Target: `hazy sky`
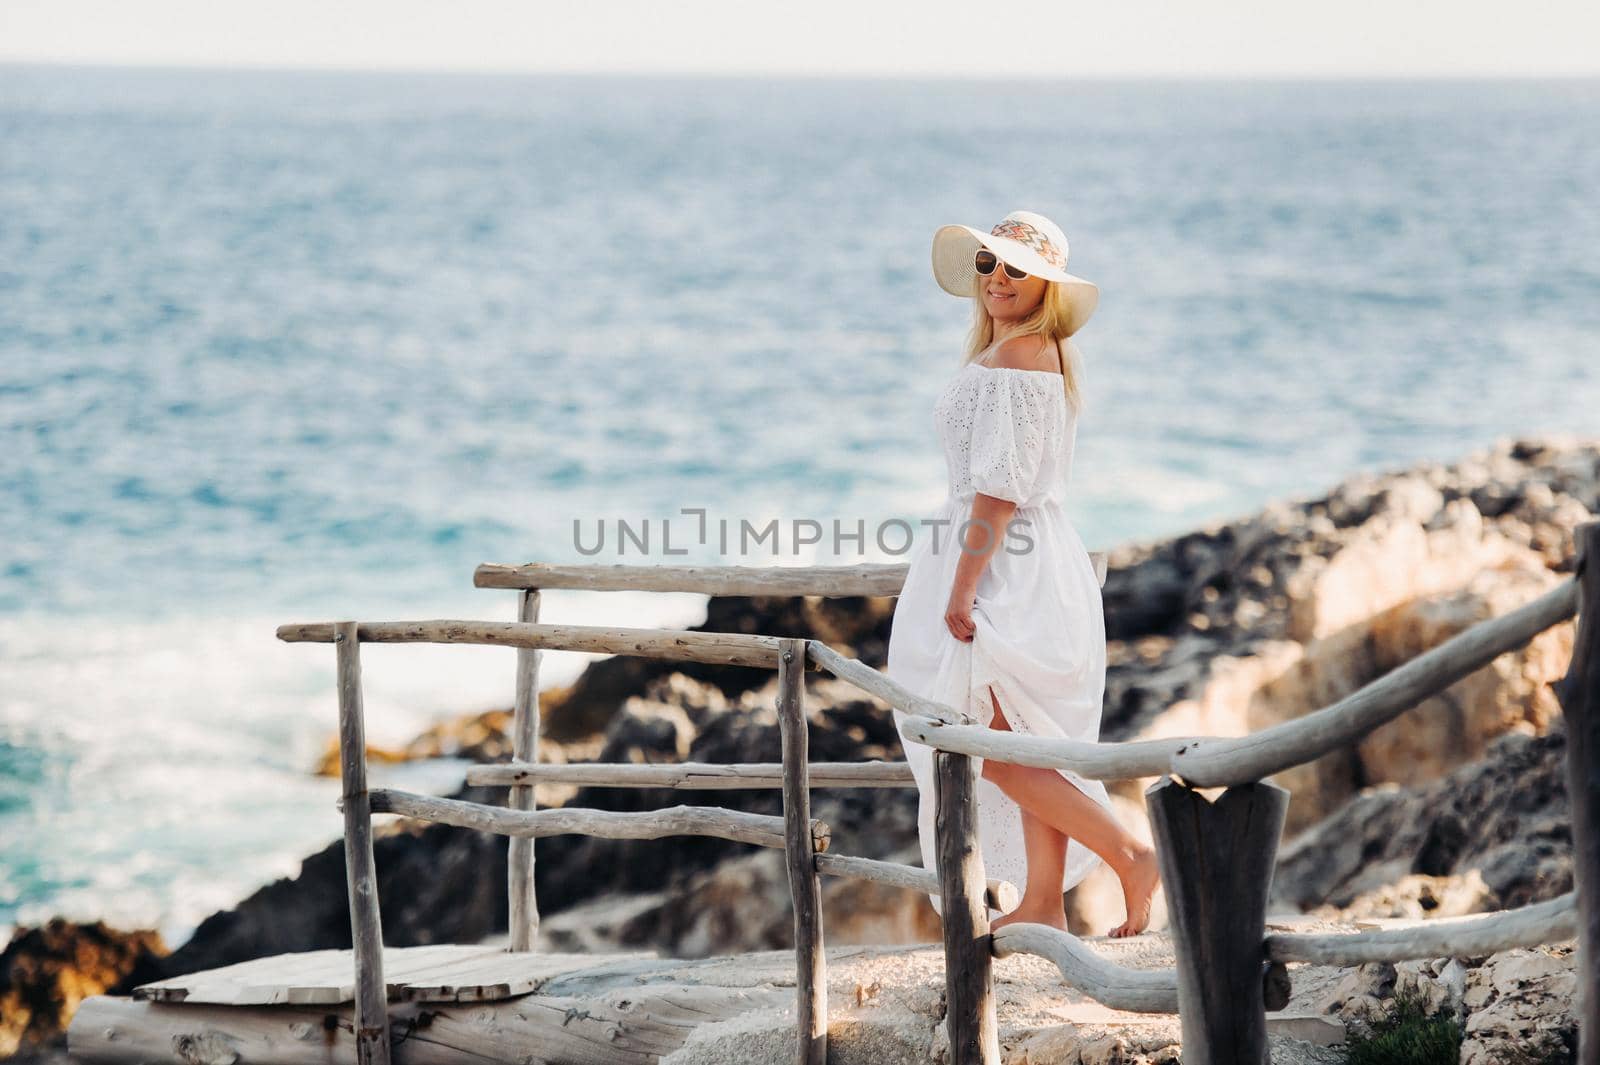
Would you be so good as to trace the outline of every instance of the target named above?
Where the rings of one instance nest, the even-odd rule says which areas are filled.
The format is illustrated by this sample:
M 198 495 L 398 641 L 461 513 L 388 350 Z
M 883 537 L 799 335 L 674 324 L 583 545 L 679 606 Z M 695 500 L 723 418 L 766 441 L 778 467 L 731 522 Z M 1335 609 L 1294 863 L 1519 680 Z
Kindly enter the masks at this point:
M 796 0 L 781 4 L 754 0 L 458 0 L 150 0 L 0 0 L 0 60 L 157 64 L 545 71 L 599 71 L 984 76 L 1362 76 L 1556 76 L 1600 74 L 1600 15 L 1593 0 L 1138 0 L 1096 2 Z

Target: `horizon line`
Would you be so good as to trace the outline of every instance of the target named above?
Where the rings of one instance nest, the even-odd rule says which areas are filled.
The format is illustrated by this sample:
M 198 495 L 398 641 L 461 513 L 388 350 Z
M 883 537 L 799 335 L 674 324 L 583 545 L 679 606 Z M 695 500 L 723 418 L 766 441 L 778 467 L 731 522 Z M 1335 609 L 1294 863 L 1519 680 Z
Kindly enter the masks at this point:
M 834 72 L 793 68 L 772 70 L 748 69 L 702 70 L 666 69 L 556 69 L 390 65 L 361 66 L 240 61 L 213 63 L 161 60 L 97 60 L 70 58 L 24 58 L 0 54 L 0 67 L 213 73 L 288 73 L 358 75 L 424 75 L 497 78 L 542 77 L 614 79 L 753 80 L 1016 83 L 1021 82 L 1435 82 L 1567 82 L 1600 81 L 1600 70 L 1585 72 L 1530 73 L 1495 71 L 1426 72 L 1320 72 L 1302 73 L 1259 71 L 1219 72 L 1107 72 L 1066 75 L 1026 74 L 997 78 L 987 73 L 967 74 L 959 72 Z

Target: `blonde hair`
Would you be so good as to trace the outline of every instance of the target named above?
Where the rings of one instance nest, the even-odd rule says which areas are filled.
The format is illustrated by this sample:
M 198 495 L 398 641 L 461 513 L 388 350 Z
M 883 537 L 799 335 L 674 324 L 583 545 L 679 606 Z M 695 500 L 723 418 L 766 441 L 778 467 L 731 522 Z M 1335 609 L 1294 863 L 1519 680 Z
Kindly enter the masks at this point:
M 1066 398 L 1075 411 L 1082 410 L 1082 396 L 1079 379 L 1081 372 L 1081 356 L 1067 331 L 1071 318 L 1064 285 L 1047 279 L 1045 291 L 1038 307 L 1017 325 L 1007 337 L 1038 335 L 1053 343 L 1058 342 L 1063 354 L 1063 385 Z M 972 293 L 974 310 L 973 325 L 968 336 L 964 363 L 971 363 L 995 341 L 994 319 L 987 310 L 982 295 L 989 278 L 975 273 Z

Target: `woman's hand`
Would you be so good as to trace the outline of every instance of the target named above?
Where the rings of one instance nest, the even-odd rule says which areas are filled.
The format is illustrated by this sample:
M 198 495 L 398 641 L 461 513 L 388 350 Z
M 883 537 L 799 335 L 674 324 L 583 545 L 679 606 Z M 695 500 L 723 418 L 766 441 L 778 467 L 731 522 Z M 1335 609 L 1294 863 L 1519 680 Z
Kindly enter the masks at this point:
M 972 620 L 971 611 L 976 598 L 976 589 L 957 584 L 952 589 L 945 614 L 945 621 L 948 629 L 955 638 L 964 642 L 971 642 L 975 630 L 975 625 Z

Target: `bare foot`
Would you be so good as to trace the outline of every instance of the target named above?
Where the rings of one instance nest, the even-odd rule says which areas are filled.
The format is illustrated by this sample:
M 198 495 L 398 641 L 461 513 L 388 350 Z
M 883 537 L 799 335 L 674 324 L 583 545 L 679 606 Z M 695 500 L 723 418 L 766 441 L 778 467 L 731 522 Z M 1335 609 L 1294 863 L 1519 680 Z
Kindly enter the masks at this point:
M 1127 918 L 1122 924 L 1109 931 L 1108 936 L 1119 938 L 1141 933 L 1148 926 L 1152 899 L 1156 888 L 1159 884 L 1159 866 L 1154 849 L 1147 847 L 1119 876 L 1124 893 Z
M 1040 923 L 1064 932 L 1068 930 L 1063 908 L 1058 902 L 1052 907 L 1048 903 L 1036 906 L 1025 901 L 1014 910 L 990 922 L 991 932 L 1012 923 Z

